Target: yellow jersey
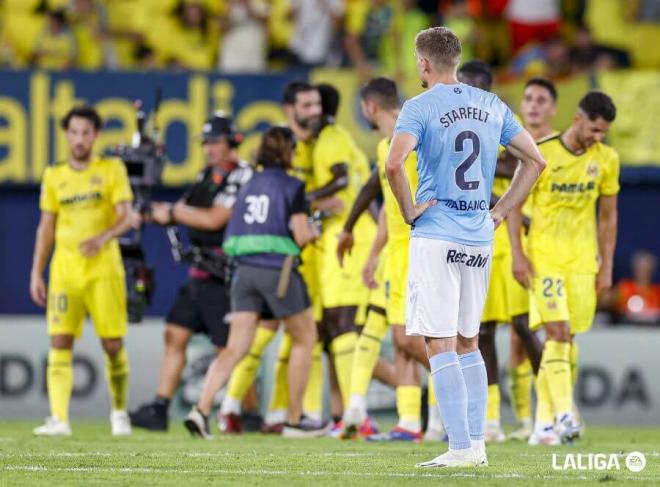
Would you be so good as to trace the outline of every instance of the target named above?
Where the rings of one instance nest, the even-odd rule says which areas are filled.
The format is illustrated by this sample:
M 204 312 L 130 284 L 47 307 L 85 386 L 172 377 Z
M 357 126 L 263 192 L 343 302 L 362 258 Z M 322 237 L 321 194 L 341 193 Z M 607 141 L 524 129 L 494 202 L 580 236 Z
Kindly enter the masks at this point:
M 379 143 L 377 149 L 377 163 L 383 196 L 388 233 L 388 242 L 405 240 L 409 240 L 411 227 L 405 223 L 395 196 L 390 186 L 386 176 L 385 167 L 390 145 L 390 138 L 384 138 Z M 417 163 L 416 152 L 412 151 L 409 155 L 404 164 L 406 174 L 411 187 L 411 191 L 414 199 L 418 183 Z
M 506 222 L 503 222 L 495 231 L 493 245 L 493 257 L 497 257 L 507 255 L 511 251 L 509 237 Z M 506 192 L 512 181 L 507 178 L 495 177 L 492 191 L 493 195 L 500 197 Z M 531 198 L 528 198 L 523 206 L 522 211 L 523 215 L 531 218 Z M 537 140 L 537 145 L 548 139 L 558 136 L 559 132 L 553 131 L 552 133 Z M 504 147 L 500 147 L 500 155 L 505 150 Z M 522 125 L 522 122 L 516 114 L 516 118 Z
M 596 206 L 599 196 L 617 195 L 619 188 L 619 157 L 614 149 L 601 143 L 596 143 L 580 155 L 570 152 L 558 135 L 540 142 L 539 149 L 548 164 L 530 193 L 532 213 L 528 245 L 528 252 L 535 266 L 542 269 L 556 269 L 567 273 L 578 274 L 596 273 L 598 269 L 598 252 Z
M 305 192 L 313 191 L 314 187 L 313 161 L 312 156 L 314 145 L 313 141 L 297 141 L 291 169 L 289 174 L 299 179 L 305 183 Z
M 55 249 L 52 262 L 54 266 L 61 266 L 71 272 L 77 272 L 86 277 L 104 277 L 110 275 L 123 274 L 123 266 L 118 241 L 115 239 L 105 244 L 95 256 L 89 258 L 82 255 L 78 247 L 82 242 L 105 231 L 115 223 L 116 216 L 114 208 L 117 203 L 126 201 L 130 202 L 133 198 L 125 166 L 119 159 L 94 158 L 84 170 L 75 170 L 66 162 L 47 167 L 43 176 L 40 199 L 40 210 L 57 215 L 55 238 Z
M 351 207 L 359 192 L 370 176 L 370 169 L 368 160 L 364 152 L 359 149 L 350 133 L 343 127 L 337 124 L 329 124 L 322 129 L 314 145 L 312 153 L 314 181 L 314 188 L 319 189 L 326 185 L 334 178 L 331 169 L 335 165 L 345 163 L 348 167 L 348 182 L 347 186 L 333 195 L 343 202 L 343 210 L 324 221 L 324 228 L 335 225 L 343 225 L 349 215 Z M 362 215 L 356 226 L 356 232 L 359 232 L 359 228 L 369 215 Z

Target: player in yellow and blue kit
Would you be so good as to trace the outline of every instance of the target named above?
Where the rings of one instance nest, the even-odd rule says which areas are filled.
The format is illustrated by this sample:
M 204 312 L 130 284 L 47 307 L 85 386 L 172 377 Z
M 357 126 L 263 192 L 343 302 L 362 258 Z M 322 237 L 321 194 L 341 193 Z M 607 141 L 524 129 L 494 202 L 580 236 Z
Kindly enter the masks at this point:
M 368 420 L 366 398 L 367 389 L 380 349 L 380 343 L 387 331 L 388 325 L 393 325 L 393 339 L 395 350 L 395 368 L 397 376 L 397 388 L 396 393 L 399 422 L 393 430 L 385 434 L 372 436 L 367 439 L 385 441 L 421 441 L 421 389 L 417 372 L 418 361 L 412 349 L 417 340 L 417 352 L 421 350 L 422 362 L 426 363 L 421 340 L 405 336 L 405 280 L 408 264 L 408 253 L 409 227 L 403 220 L 385 176 L 385 163 L 391 138 L 400 108 L 400 100 L 395 82 L 386 78 L 373 78 L 361 88 L 361 102 L 363 114 L 372 127 L 377 129 L 385 136 L 377 146 L 377 167 L 354 204 L 339 241 L 338 252 L 341 260 L 353 247 L 353 224 L 382 190 L 384 202 L 379 223 L 379 233 L 374 243 L 364 271 L 366 280 L 375 288 L 374 296 L 384 291 L 385 302 L 382 314 L 371 301 L 365 329 L 359 339 L 353 365 L 354 369 L 349 406 L 344 415 L 345 437 L 353 437 L 359 425 Z M 413 152 L 406 161 L 406 170 L 413 188 L 417 186 L 416 157 Z M 374 274 L 379 265 L 384 268 L 384 282 L 377 283 Z M 434 427 L 441 428 L 441 424 Z
M 509 365 L 509 379 L 512 408 L 519 426 L 507 438 L 526 441 L 532 433 L 532 403 L 531 394 L 533 378 L 538 374 L 541 358 L 542 345 L 537 335 L 529 326 L 529 298 L 527 290 L 516 281 L 511 270 L 511 253 L 508 232 L 502 237 L 507 253 L 507 265 L 505 283 L 508 311 L 512 326 Z M 552 128 L 552 122 L 557 110 L 557 91 L 552 81 L 544 78 L 531 78 L 526 82 L 520 105 L 520 114 L 524 122 L 524 126 L 538 143 L 559 133 Z M 522 211 L 525 218 L 531 218 L 531 202 L 529 198 Z M 529 220 L 521 236 L 522 247 L 526 250 Z M 509 178 L 513 176 L 517 162 L 514 158 L 506 157 L 511 162 Z
M 520 211 L 512 212 L 509 222 L 513 259 L 513 269 L 516 279 L 530 290 L 530 325 L 532 329 L 544 326 L 546 337 L 537 383 L 538 404 L 534 431 L 529 444 L 554 444 L 571 441 L 580 435 L 580 426 L 573 412 L 573 390 L 571 374 L 571 343 L 573 336 L 590 330 L 595 312 L 597 295 L 611 287 L 613 258 L 616 239 L 619 160 L 617 152 L 601 142 L 616 116 L 616 109 L 610 97 L 601 92 L 593 91 L 582 97 L 572 124 L 566 131 L 541 143 L 539 147 L 549 166 L 530 194 L 532 205 L 532 217 L 526 255 L 520 242 Z
M 93 154 L 93 145 L 102 126 L 101 118 L 91 106 L 80 106 L 71 109 L 62 121 L 70 151 L 70 159 L 47 168 L 43 176 L 40 200 L 41 217 L 37 233 L 30 283 L 31 298 L 40 306 L 46 306 L 50 349 L 48 357 L 47 382 L 51 414 L 44 425 L 33 430 L 36 435 L 70 435 L 69 405 L 73 384 L 73 347 L 75 339 L 80 338 L 86 316 L 90 315 L 106 355 L 106 369 L 112 405 L 111 422 L 113 434 L 131 434 L 130 422 L 126 411 L 129 365 L 123 339 L 127 332 L 127 317 L 124 269 L 117 238 L 130 228 L 130 204 L 133 197 L 125 167 L 120 160 L 101 158 Z M 42 277 L 54 245 L 48 287 Z
M 361 271 L 367 257 L 371 243 L 375 235 L 376 225 L 370 215 L 361 215 L 355 226 L 356 241 L 354 250 L 341 267 L 336 254 L 338 240 L 352 205 L 360 189 L 367 180 L 370 172 L 367 157 L 357 146 L 351 134 L 343 127 L 335 122 L 334 116 L 339 105 L 339 93 L 332 86 L 324 85 L 322 93 L 324 118 L 315 141 L 312 158 L 315 189 L 306 196 L 315 207 L 322 201 L 330 199 L 340 202 L 338 207 L 323 220 L 321 237 L 318 242 L 316 261 L 320 286 L 320 299 L 323 310 L 320 331 L 320 336 L 332 359 L 344 410 L 348 406 L 353 356 L 358 337 L 355 327 L 358 309 L 367 305 L 369 293 L 361 278 Z

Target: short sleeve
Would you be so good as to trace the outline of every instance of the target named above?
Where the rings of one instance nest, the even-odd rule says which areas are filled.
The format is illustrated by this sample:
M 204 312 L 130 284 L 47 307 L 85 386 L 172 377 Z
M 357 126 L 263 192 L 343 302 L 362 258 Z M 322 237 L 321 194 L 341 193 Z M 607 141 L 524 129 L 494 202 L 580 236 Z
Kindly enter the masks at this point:
M 368 0 L 353 0 L 350 5 L 347 5 L 345 19 L 345 29 L 348 34 L 356 35 L 360 35 L 365 31 L 370 5 Z
M 500 139 L 500 144 L 505 147 L 508 146 L 512 138 L 514 137 L 524 129 L 522 127 L 509 107 L 505 105 L 504 117 Z
M 424 115 L 419 104 L 413 99 L 405 102 L 399 115 L 394 130 L 395 133 L 406 133 L 414 136 L 418 142 L 421 140 L 424 130 Z
M 56 195 L 54 182 L 52 176 L 52 168 L 47 167 L 43 175 L 40 194 L 40 210 L 44 212 L 53 213 L 57 213 L 59 209 L 59 203 Z
M 120 161 L 116 161 L 114 171 L 115 173 L 111 190 L 111 203 L 114 205 L 121 202 L 133 202 L 133 196 L 126 168 Z
M 305 198 L 304 185 L 297 180 L 297 188 L 294 194 L 291 206 L 291 215 L 303 213 L 308 213 L 308 204 Z
M 603 177 L 601 181 L 599 191 L 600 195 L 607 196 L 615 195 L 619 192 L 620 188 L 619 180 L 620 166 L 619 156 L 617 152 L 611 149 L 610 157 L 607 158 L 607 162 L 603 168 Z

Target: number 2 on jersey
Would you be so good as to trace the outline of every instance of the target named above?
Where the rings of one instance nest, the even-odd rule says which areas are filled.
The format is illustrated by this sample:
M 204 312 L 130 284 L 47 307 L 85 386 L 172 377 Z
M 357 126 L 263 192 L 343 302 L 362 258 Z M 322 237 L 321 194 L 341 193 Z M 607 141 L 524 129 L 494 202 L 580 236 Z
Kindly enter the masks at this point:
M 462 190 L 475 190 L 479 188 L 480 183 L 478 180 L 468 181 L 465 180 L 465 174 L 477 159 L 480 153 L 480 140 L 477 134 L 471 131 L 463 131 L 456 137 L 454 150 L 457 152 L 465 152 L 465 140 L 471 140 L 472 151 L 464 161 L 456 168 L 455 179 L 457 186 Z

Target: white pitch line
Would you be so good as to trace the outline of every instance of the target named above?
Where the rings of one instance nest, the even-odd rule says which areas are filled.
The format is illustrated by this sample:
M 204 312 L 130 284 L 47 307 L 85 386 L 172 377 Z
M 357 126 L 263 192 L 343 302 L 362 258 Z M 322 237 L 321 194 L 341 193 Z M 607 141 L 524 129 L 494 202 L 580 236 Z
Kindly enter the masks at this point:
M 164 458 L 184 457 L 195 458 L 209 458 L 242 457 L 246 456 L 245 452 L 178 452 L 168 453 L 164 452 L 150 453 L 122 453 L 122 454 L 106 452 L 46 452 L 44 453 L 0 453 L 0 458 L 62 458 L 109 457 L 116 456 L 114 457 Z M 344 457 L 348 458 L 361 457 L 372 457 L 375 455 L 368 453 L 346 452 L 323 452 L 316 454 L 308 454 L 307 457 Z M 267 457 L 276 457 L 275 453 L 266 455 L 261 455 L 262 458 Z
M 597 476 L 604 473 L 613 475 L 618 480 L 645 481 L 657 481 L 658 477 L 634 475 L 622 475 L 618 472 L 594 472 L 593 476 L 579 475 L 543 475 L 507 474 L 489 474 L 485 472 L 477 474 L 458 472 L 443 474 L 434 474 L 429 472 L 411 473 L 383 472 L 376 473 L 366 472 L 351 472 L 347 471 L 335 472 L 315 471 L 295 472 L 280 470 L 231 470 L 225 469 L 203 470 L 185 470 L 125 467 L 125 468 L 79 467 L 48 467 L 40 465 L 25 465 L 21 466 L 8 466 L 3 469 L 7 471 L 47 472 L 88 473 L 118 473 L 135 474 L 142 473 L 192 475 L 190 474 L 260 476 L 334 477 L 339 476 L 373 478 L 383 477 L 388 478 L 474 478 L 497 479 L 544 480 L 597 480 Z

